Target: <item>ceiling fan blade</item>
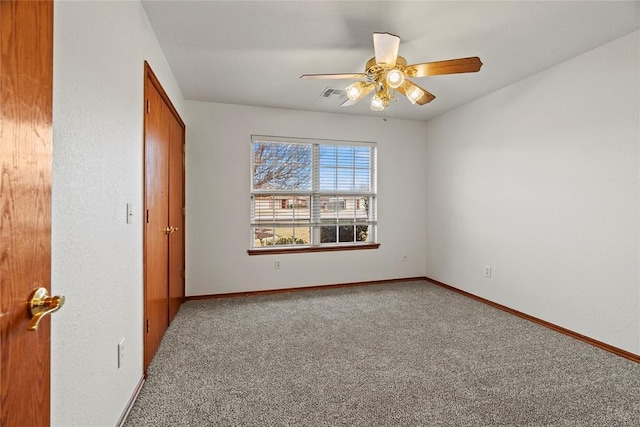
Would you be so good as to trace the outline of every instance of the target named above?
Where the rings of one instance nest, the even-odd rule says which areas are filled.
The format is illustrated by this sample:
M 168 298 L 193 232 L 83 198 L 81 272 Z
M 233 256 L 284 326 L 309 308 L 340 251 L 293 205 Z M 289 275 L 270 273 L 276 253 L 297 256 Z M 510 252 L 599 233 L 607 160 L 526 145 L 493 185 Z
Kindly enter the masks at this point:
M 387 33 L 373 33 L 373 40 L 376 63 L 383 63 L 388 64 L 393 67 L 395 66 L 399 48 L 400 41 L 400 37 Z
M 366 74 L 362 73 L 345 73 L 343 74 L 305 74 L 299 77 L 302 79 L 322 79 L 320 80 L 327 79 L 355 79 L 366 78 Z
M 405 72 L 408 76 L 415 77 L 450 74 L 475 72 L 479 71 L 482 65 L 479 57 L 469 57 L 442 61 L 425 63 L 409 65 L 405 70 Z
M 423 88 L 412 82 L 408 80 L 404 80 L 406 82 L 395 90 L 399 92 L 408 97 L 407 91 L 412 89 L 412 85 L 413 86 L 419 89 L 423 92 L 422 96 L 416 100 L 415 104 L 423 105 L 430 102 L 435 99 L 435 95 L 432 94 Z

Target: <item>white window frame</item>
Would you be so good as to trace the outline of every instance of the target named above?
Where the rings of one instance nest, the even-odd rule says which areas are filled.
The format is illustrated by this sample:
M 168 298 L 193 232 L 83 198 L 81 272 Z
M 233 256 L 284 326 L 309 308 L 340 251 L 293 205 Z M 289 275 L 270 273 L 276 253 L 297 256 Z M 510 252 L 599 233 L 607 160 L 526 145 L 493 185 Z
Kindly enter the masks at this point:
M 281 137 L 260 135 L 251 135 L 250 164 L 250 212 L 251 210 L 249 254 L 257 254 L 262 252 L 271 253 L 275 251 L 284 252 L 295 250 L 314 250 L 367 249 L 378 247 L 377 238 L 377 144 L 373 142 Z M 253 189 L 254 179 L 254 146 L 256 142 L 311 145 L 312 151 L 311 168 L 312 172 L 311 189 L 307 191 L 275 190 Z M 257 246 L 254 232 L 256 228 L 265 227 L 294 227 L 294 222 L 280 221 L 275 220 L 271 223 L 259 222 L 255 221 L 254 206 L 254 197 L 259 196 L 271 196 L 298 196 L 309 197 L 310 203 L 310 244 L 300 244 Z M 365 146 L 370 149 L 369 168 L 369 191 L 320 191 L 320 145 L 331 146 Z M 326 197 L 345 198 L 369 198 L 368 219 L 358 219 L 348 220 L 337 218 L 330 220 L 321 218 L 321 199 Z M 361 225 L 368 225 L 368 238 L 365 242 L 358 241 L 340 242 L 338 227 L 342 225 L 356 226 Z M 321 243 L 321 230 L 323 226 L 336 226 L 336 242 L 328 243 Z

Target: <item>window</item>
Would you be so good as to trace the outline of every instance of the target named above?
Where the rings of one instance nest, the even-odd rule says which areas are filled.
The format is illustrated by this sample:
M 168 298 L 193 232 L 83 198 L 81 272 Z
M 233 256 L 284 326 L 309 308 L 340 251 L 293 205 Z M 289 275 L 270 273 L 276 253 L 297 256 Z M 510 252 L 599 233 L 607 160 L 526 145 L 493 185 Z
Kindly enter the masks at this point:
M 251 186 L 251 249 L 271 249 L 332 248 L 339 249 L 345 247 L 353 248 L 369 246 L 376 243 L 376 147 L 374 143 L 344 141 L 332 141 L 259 136 L 253 135 L 252 139 Z

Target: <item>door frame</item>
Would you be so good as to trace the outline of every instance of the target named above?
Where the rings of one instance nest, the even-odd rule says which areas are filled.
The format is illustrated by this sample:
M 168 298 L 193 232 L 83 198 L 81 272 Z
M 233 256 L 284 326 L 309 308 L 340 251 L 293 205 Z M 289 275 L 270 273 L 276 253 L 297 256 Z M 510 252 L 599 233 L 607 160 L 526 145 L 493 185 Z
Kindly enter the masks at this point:
M 146 361 L 147 347 L 147 309 L 148 305 L 147 294 L 147 258 L 148 254 L 147 247 L 147 229 L 146 224 L 147 202 L 147 196 L 146 191 L 147 185 L 147 157 L 146 159 L 148 105 L 147 101 L 149 98 L 147 91 L 148 83 L 152 85 L 160 96 L 169 110 L 180 126 L 182 130 L 183 163 L 182 172 L 182 205 L 183 211 L 181 227 L 183 231 L 182 248 L 182 265 L 186 267 L 185 257 L 186 241 L 185 215 L 186 197 L 186 163 L 185 159 L 186 147 L 186 127 L 184 122 L 155 74 L 147 61 L 144 61 L 144 67 L 143 126 L 143 201 L 144 205 L 143 212 L 143 286 L 144 290 L 143 295 L 144 300 L 143 313 L 143 372 L 146 379 L 148 367 L 151 360 Z M 183 301 L 185 293 L 185 284 L 186 280 L 183 273 L 182 288 Z

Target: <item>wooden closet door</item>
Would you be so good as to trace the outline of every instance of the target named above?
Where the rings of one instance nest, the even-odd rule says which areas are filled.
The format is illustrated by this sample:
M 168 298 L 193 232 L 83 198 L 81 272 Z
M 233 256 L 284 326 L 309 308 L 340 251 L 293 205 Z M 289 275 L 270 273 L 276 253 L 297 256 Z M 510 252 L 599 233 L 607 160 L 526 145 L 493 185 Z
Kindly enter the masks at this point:
M 169 170 L 170 136 L 168 122 L 170 114 L 161 97 L 152 83 L 146 80 L 145 85 L 146 100 L 145 141 L 145 256 L 145 345 L 144 365 L 146 370 L 155 354 L 169 323 L 168 292 L 168 270 L 167 261 L 169 256 L 167 231 L 169 210 Z
M 184 129 L 172 115 L 169 122 L 170 146 L 169 171 L 169 225 L 174 229 L 169 236 L 169 324 L 173 320 L 184 298 L 185 293 L 184 286 L 184 229 L 184 145 Z
M 145 314 L 144 367 L 146 371 L 161 342 L 162 338 L 184 299 L 184 246 L 185 242 L 184 205 L 184 151 L 185 126 L 150 67 L 145 62 L 145 239 Z

